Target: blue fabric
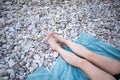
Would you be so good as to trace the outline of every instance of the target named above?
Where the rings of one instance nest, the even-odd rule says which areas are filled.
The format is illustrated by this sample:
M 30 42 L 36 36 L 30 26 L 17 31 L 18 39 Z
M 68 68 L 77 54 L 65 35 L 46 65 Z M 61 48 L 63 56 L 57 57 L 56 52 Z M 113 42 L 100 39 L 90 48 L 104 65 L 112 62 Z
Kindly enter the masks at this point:
M 34 72 L 28 76 L 27 80 L 90 80 L 88 76 L 80 69 L 76 67 L 74 67 L 65 62 L 61 56 L 59 56 L 57 60 L 56 61 L 56 62 L 50 71 L 45 70 L 43 67 L 40 67 Z M 120 50 L 116 49 L 116 48 L 105 43 L 85 33 L 81 32 L 77 39 L 74 40 L 74 42 L 75 42 L 82 45 L 93 52 L 96 52 L 94 53 L 98 54 L 112 58 L 117 60 L 120 61 Z M 67 50 L 73 52 L 68 48 L 69 47 L 65 48 Z

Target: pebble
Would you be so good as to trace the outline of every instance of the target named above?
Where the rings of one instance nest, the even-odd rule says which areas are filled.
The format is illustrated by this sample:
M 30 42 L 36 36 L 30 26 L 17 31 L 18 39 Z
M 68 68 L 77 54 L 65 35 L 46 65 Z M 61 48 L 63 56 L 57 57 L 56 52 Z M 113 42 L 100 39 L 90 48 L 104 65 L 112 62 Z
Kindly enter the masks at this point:
M 26 68 L 29 68 L 30 67 L 30 63 L 27 63 L 26 66 Z
M 7 0 L 4 0 L 6 1 L 1 4 L 4 4 L 0 8 L 0 54 L 0 74 L 4 73 L 5 76 L 0 77 L 0 80 L 3 78 L 5 80 L 9 80 L 7 79 L 14 80 L 12 79 L 22 80 L 26 79 L 28 75 L 34 71 L 37 67 L 43 65 L 45 68 L 50 69 L 52 65 L 52 63 L 56 60 L 59 55 L 57 52 L 53 52 L 48 43 L 45 39 L 48 33 L 52 31 L 54 31 L 58 33 L 66 38 L 71 40 L 75 38 L 81 32 L 85 32 L 91 35 L 95 36 L 105 42 L 113 45 L 119 49 L 120 49 L 120 42 L 119 35 L 120 37 L 119 17 L 117 17 L 119 13 L 119 6 L 120 1 L 115 1 L 111 2 L 110 0 L 104 1 L 95 0 L 91 2 L 76 0 L 53 0 L 52 2 L 49 0 L 30 0 L 29 2 L 23 1 L 25 0 L 20 0 L 19 6 L 13 1 L 11 2 Z
M 19 80 L 24 80 L 24 77 L 23 76 L 19 76 Z
M 29 69 L 29 70 L 31 73 L 39 66 L 35 63 L 33 63 Z
M 41 44 L 41 48 L 42 46 L 46 51 L 48 48 L 47 44 L 43 44 L 45 43 Z
M 5 76 L 1 78 L 0 79 L 3 80 L 8 80 L 9 78 L 9 76 Z
M 21 55 L 21 60 L 22 60 L 26 57 L 24 55 Z
M 16 53 L 12 53 L 10 57 L 11 58 L 15 58 L 16 57 Z
M 57 53 L 59 52 L 54 52 L 53 55 L 54 58 L 57 58 L 59 54 Z
M 49 55 L 47 55 L 49 54 L 45 55 L 45 58 L 48 59 Z
M 37 54 L 35 54 L 34 57 L 35 60 L 39 60 L 40 58 L 41 57 Z
M 15 63 L 13 59 L 10 59 L 8 62 L 10 68 L 11 68 L 15 65 L 16 61 Z
M 7 71 L 4 67 L 3 69 L 0 69 L 0 76 L 1 76 L 4 75 L 2 76 L 7 75 Z
M 13 69 L 9 69 L 7 70 L 10 75 L 10 77 L 11 79 L 15 78 L 15 71 Z

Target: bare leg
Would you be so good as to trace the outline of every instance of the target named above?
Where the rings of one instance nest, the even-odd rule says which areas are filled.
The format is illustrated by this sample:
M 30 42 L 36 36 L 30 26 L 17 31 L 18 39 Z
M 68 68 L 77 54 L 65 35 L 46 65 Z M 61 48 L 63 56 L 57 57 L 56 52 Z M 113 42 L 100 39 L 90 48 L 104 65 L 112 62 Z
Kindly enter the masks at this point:
M 72 54 L 69 52 L 63 49 L 59 46 L 57 44 L 52 36 L 51 35 L 47 37 L 49 38 L 47 39 L 49 43 L 53 49 L 54 50 L 55 50 L 60 53 L 60 54 L 66 62 L 72 65 L 80 68 L 89 76 L 91 80 L 97 80 L 95 79 L 100 80 L 115 80 L 115 78 L 111 75 L 104 71 L 98 68 L 92 64 L 87 61 L 87 60 L 80 58 L 74 54 Z
M 59 41 L 64 43 L 69 46 L 72 50 L 74 52 L 78 55 L 85 58 L 92 63 L 97 66 L 104 70 L 113 75 L 118 74 L 120 73 L 120 62 L 118 61 L 104 56 L 96 54 L 87 49 L 83 46 L 79 44 L 73 42 L 65 39 L 61 37 L 54 32 L 52 33 L 51 33 L 53 37 L 54 37 L 59 40 Z

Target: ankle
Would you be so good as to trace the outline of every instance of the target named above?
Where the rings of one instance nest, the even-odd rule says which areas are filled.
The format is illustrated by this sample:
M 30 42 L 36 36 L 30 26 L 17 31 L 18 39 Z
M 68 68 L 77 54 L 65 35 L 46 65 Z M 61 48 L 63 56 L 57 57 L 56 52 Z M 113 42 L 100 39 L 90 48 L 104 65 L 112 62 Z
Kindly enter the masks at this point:
M 63 38 L 60 42 L 64 43 L 65 45 L 67 41 L 67 40 Z
M 58 51 L 60 50 L 58 49 L 62 48 L 60 46 L 56 46 L 56 49 L 54 50 Z
M 69 44 L 69 40 L 66 40 L 65 38 L 64 42 L 67 46 Z
M 96 55 L 90 51 L 85 55 L 85 56 L 86 59 L 89 60 L 91 59 Z
M 78 64 L 79 62 L 78 66 L 79 68 L 83 68 L 88 62 L 87 60 L 81 58 L 81 59 L 78 60 Z
M 60 53 L 62 49 L 59 45 L 56 49 L 57 52 Z

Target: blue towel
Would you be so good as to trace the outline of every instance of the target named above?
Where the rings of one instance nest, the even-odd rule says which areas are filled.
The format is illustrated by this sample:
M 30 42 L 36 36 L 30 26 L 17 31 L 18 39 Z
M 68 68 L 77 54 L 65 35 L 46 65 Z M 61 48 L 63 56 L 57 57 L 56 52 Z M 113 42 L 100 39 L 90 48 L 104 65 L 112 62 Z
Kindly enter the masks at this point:
M 56 62 L 52 67 L 50 71 L 45 70 L 44 66 L 43 68 L 42 66 L 37 69 L 33 73 L 28 76 L 27 80 L 90 80 L 88 76 L 79 68 L 72 66 L 65 62 L 61 56 L 59 56 L 57 60 L 56 61 Z M 116 48 L 105 43 L 85 33 L 81 32 L 77 39 L 74 40 L 74 42 L 75 42 L 82 45 L 93 52 L 97 54 L 98 54 L 112 58 L 117 60 L 120 61 L 120 50 L 116 49 Z M 71 48 L 66 47 L 68 48 L 64 48 L 67 50 L 73 52 L 69 49 Z

